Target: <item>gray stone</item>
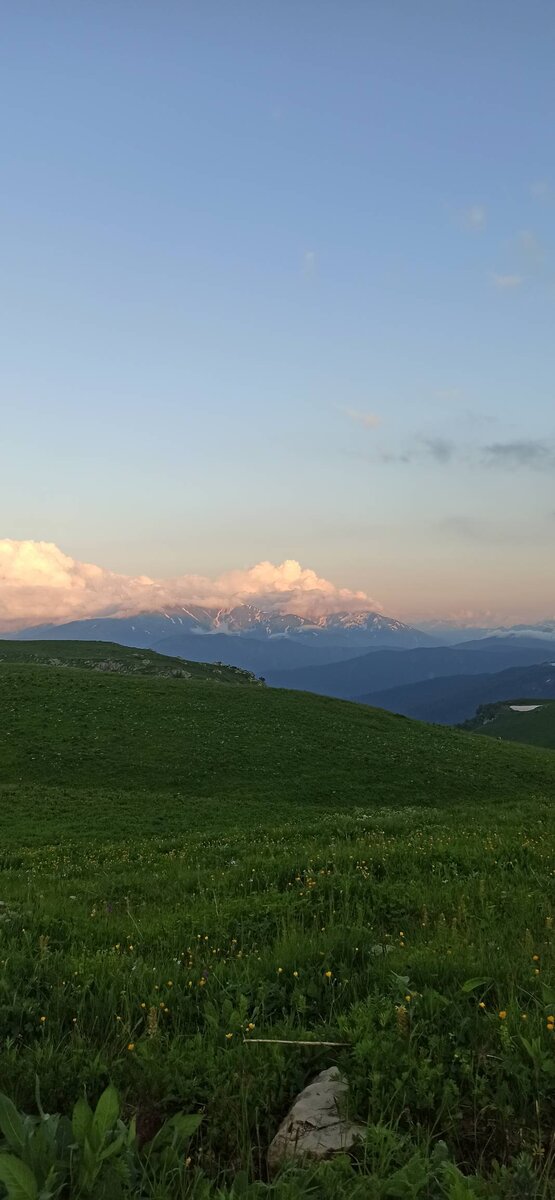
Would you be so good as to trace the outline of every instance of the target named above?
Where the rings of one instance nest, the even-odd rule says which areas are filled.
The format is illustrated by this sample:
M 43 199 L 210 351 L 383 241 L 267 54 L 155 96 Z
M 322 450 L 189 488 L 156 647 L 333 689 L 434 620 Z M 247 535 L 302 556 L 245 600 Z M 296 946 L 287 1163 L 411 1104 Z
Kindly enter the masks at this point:
M 350 1122 L 345 1115 L 348 1084 L 336 1066 L 323 1071 L 297 1097 L 269 1147 L 267 1159 L 269 1172 L 273 1172 L 288 1159 L 308 1159 L 318 1161 L 330 1158 L 339 1153 L 347 1151 L 367 1133 L 365 1127 Z

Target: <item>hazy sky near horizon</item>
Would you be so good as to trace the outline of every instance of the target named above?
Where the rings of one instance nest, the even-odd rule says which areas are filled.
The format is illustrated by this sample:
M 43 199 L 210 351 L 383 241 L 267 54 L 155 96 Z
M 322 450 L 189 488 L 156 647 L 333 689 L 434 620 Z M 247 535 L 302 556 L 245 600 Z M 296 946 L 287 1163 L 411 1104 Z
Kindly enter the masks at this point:
M 264 561 L 294 559 L 345 589 L 362 590 L 393 614 L 413 619 L 469 612 L 513 619 L 555 616 L 555 485 L 554 321 L 555 309 L 555 10 L 550 0 L 283 0 L 111 1 L 108 5 L 19 0 L 0 13 L 1 256 L 0 291 L 1 537 L 54 543 L 75 560 L 100 564 L 119 575 L 216 577 Z

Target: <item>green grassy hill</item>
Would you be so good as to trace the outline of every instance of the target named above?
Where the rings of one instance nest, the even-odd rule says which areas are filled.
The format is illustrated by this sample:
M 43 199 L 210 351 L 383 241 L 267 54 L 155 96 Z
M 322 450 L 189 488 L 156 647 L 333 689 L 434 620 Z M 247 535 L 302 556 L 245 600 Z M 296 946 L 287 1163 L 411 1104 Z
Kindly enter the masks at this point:
M 206 680 L 146 678 L 65 667 L 48 667 L 6 662 L 0 664 L 0 698 L 3 748 L 0 775 L 2 785 L 12 784 L 128 794 L 141 829 L 171 821 L 171 828 L 183 828 L 190 819 L 190 806 L 207 801 L 232 810 L 227 817 L 237 817 L 237 808 L 253 802 L 261 814 L 271 815 L 274 806 L 348 808 L 353 805 L 410 804 L 450 805 L 473 800 L 513 800 L 548 791 L 555 781 L 555 764 L 549 755 L 523 748 L 517 750 L 406 720 L 385 712 L 309 694 L 253 687 L 208 686 Z M 110 819 L 114 831 L 127 821 L 128 802 L 116 807 L 108 800 Z M 138 799 L 140 792 L 160 795 L 155 810 Z M 73 805 L 73 822 L 81 822 L 81 801 Z M 31 818 L 29 831 L 36 837 L 36 822 Z M 102 800 L 96 798 L 97 818 Z M 23 820 L 23 800 L 18 810 Z
M 465 727 L 475 732 L 491 737 L 524 744 L 555 749 L 555 701 L 534 698 L 514 701 L 516 705 L 531 705 L 535 706 L 531 712 L 515 712 L 509 703 L 505 702 L 482 706 L 473 720 L 467 723 Z
M 91 1192 L 68 1183 L 60 1195 L 175 1200 L 317 1200 L 406 1198 L 507 1200 L 526 1196 L 554 1200 L 555 911 L 553 907 L 555 756 L 550 752 L 433 727 L 340 700 L 199 678 L 153 677 L 84 667 L 95 655 L 70 647 L 71 665 L 0 661 L 0 1086 L 24 1112 L 36 1113 L 36 1079 L 46 1111 L 68 1113 L 84 1090 L 94 1103 L 109 1081 L 117 1085 L 127 1118 L 136 1113 L 141 1139 L 152 1135 L 164 1118 L 179 1111 L 203 1114 L 201 1129 L 170 1155 L 134 1165 L 135 1175 L 95 1179 Z M 299 1165 L 270 1183 L 264 1166 L 267 1147 L 296 1093 L 320 1070 L 337 1062 L 349 1081 L 351 1113 L 367 1128 L 366 1143 L 352 1157 L 318 1167 Z
M 107 642 L 89 641 L 10 641 L 0 639 L 0 665 L 22 663 L 53 667 L 72 667 L 106 673 L 165 678 L 189 679 L 201 682 L 223 682 L 236 685 L 259 683 L 250 673 L 239 668 L 224 665 L 186 661 L 145 649 L 140 650 Z

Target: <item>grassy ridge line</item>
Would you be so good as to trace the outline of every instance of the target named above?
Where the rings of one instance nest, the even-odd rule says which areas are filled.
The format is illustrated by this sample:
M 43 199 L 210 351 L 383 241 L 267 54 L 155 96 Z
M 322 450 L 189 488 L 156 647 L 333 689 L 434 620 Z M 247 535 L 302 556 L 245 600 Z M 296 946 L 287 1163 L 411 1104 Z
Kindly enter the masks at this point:
M 2 713 L 2 758 L 0 784 L 163 794 L 170 791 L 181 805 L 190 800 L 219 799 L 224 803 L 256 801 L 265 805 L 322 805 L 334 808 L 414 803 L 449 805 L 467 800 L 520 799 L 537 794 L 552 795 L 555 785 L 555 760 L 547 751 L 506 745 L 415 722 L 376 709 L 309 694 L 260 688 L 210 686 L 190 680 L 185 688 L 180 680 L 98 674 L 69 668 L 50 668 L 4 664 L 0 670 L 0 706 Z
M 108 642 L 92 641 L 9 641 L 0 639 L 0 665 L 20 663 L 53 667 L 69 667 L 113 673 L 130 674 L 143 677 L 194 679 L 198 681 L 220 682 L 236 685 L 259 683 L 250 673 L 239 668 L 220 664 L 199 663 L 165 655 L 148 649 L 137 649 Z

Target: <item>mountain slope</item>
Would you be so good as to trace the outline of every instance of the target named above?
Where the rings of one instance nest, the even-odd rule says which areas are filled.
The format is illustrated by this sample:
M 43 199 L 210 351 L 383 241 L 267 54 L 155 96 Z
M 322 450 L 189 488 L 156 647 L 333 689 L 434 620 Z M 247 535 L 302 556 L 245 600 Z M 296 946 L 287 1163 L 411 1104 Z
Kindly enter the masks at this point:
M 450 804 L 481 797 L 510 799 L 554 791 L 555 758 L 548 752 L 510 746 L 450 730 L 416 724 L 380 711 L 316 696 L 255 687 L 208 686 L 200 682 L 101 674 L 85 670 L 4 663 L 0 671 L 0 703 L 2 710 L 2 785 L 6 802 L 0 806 L 0 824 L 11 821 L 12 807 L 5 790 L 14 787 L 21 819 L 25 806 L 40 803 L 40 836 L 56 836 L 62 805 L 65 826 L 79 836 L 82 804 L 92 811 L 98 826 L 108 819 L 112 833 L 130 830 L 141 795 L 156 796 L 141 819 L 156 830 L 183 829 L 189 808 L 211 802 L 230 810 L 225 822 L 242 806 L 255 803 L 270 812 L 287 803 L 306 812 L 308 806 L 340 808 L 396 804 Z
M 97 671 L 105 673 L 164 678 L 189 679 L 204 682 L 250 685 L 258 683 L 250 674 L 232 666 L 220 666 L 192 661 L 186 661 L 144 649 L 140 651 L 107 642 L 64 641 L 26 642 L 0 640 L 0 666 L 18 663 L 55 667 L 69 667 Z
M 259 638 L 250 638 L 221 633 L 201 635 L 191 633 L 171 635 L 156 642 L 154 648 L 161 653 L 197 661 L 228 663 L 266 677 L 273 671 L 293 669 L 299 666 L 321 666 L 332 662 L 343 661 L 352 657 L 355 652 L 351 646 L 328 645 L 323 641 L 315 642 L 285 637 Z
M 370 693 L 359 698 L 360 702 L 382 707 L 386 710 L 421 720 L 445 724 L 459 724 L 471 718 L 479 706 L 502 700 L 513 700 L 521 696 L 539 698 L 555 697 L 555 665 L 549 663 L 533 666 L 512 668 L 499 672 L 491 672 L 487 674 L 447 677 L 419 681 L 413 684 Z
M 270 670 L 265 676 L 272 686 L 299 689 L 342 698 L 357 698 L 392 687 L 403 686 L 420 680 L 464 674 L 482 674 L 507 668 L 541 662 L 545 659 L 545 644 L 539 643 L 531 647 L 514 646 L 510 642 L 501 647 L 480 651 L 478 644 L 474 649 L 440 647 L 424 648 L 406 651 L 379 650 L 338 663 L 283 672 Z
M 407 648 L 437 644 L 437 639 L 397 620 L 372 612 L 342 612 L 316 618 L 301 617 L 295 614 L 269 612 L 252 605 L 246 604 L 227 609 L 180 608 L 162 612 L 141 613 L 130 617 L 106 617 L 71 622 L 61 625 L 48 625 L 20 631 L 17 639 L 90 639 L 116 641 L 121 644 L 143 647 L 152 647 L 163 638 L 180 634 L 223 634 L 239 638 L 246 637 L 264 640 L 287 637 L 297 644 L 320 644 L 352 647 L 353 654 L 375 645 Z
M 509 741 L 555 749 L 555 700 L 542 700 L 538 702 L 537 698 L 520 699 L 514 709 L 510 704 L 504 703 L 482 706 L 473 720 L 466 722 L 466 727 L 473 732 Z M 530 699 L 531 711 L 514 711 L 523 706 L 527 709 L 526 699 Z

